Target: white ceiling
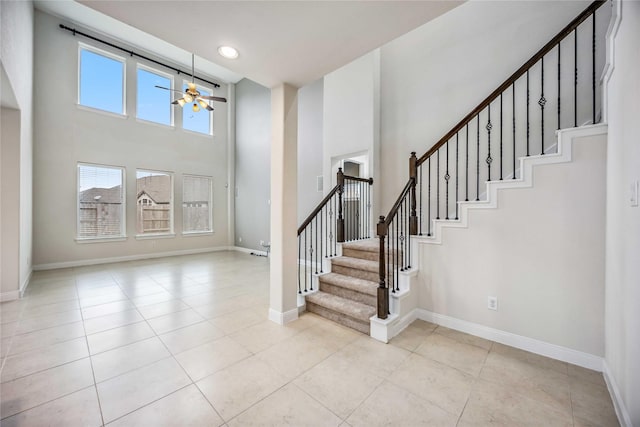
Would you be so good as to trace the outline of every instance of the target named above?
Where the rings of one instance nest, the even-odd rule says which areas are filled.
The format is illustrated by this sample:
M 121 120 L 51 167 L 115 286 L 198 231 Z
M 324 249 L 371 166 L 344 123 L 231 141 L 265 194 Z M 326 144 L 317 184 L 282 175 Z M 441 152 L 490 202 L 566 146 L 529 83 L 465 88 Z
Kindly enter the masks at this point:
M 36 7 L 94 29 L 188 65 L 189 51 L 208 61 L 196 60 L 196 68 L 230 82 L 246 77 L 268 87 L 286 83 L 301 87 L 346 64 L 358 57 L 378 47 L 456 7 L 461 1 L 177 1 L 119 1 L 107 0 L 49 1 L 36 1 Z M 219 57 L 216 49 L 221 45 L 230 45 L 239 49 L 240 55 L 235 61 Z M 172 55 L 167 43 L 179 48 Z

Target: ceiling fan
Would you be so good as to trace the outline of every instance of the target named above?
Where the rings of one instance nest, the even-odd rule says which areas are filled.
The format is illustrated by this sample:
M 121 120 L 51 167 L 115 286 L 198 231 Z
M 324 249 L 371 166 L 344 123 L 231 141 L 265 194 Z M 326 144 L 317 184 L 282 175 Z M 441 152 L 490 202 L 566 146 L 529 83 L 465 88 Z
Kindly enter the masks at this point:
M 194 54 L 192 54 L 192 82 L 188 82 L 184 93 L 177 90 L 156 85 L 155 87 L 158 88 L 183 94 L 183 97 L 175 100 L 170 104 L 177 104 L 182 107 L 186 104 L 193 102 L 193 111 L 196 112 L 200 111 L 200 107 L 204 108 L 209 111 L 214 110 L 207 101 L 211 100 L 221 102 L 227 102 L 226 98 L 213 96 L 202 95 L 197 89 L 194 81 L 195 77 L 194 60 Z

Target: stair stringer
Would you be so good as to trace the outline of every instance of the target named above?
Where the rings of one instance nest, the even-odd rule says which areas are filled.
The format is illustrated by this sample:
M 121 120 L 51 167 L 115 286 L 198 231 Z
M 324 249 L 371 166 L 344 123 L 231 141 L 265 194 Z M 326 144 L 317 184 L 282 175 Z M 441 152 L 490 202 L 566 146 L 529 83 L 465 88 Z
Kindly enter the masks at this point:
M 486 182 L 486 200 L 476 201 L 459 201 L 459 220 L 432 220 L 433 228 L 432 236 L 411 236 L 420 244 L 442 244 L 442 233 L 445 228 L 468 228 L 468 220 L 470 212 L 477 209 L 496 209 L 498 205 L 498 195 L 500 189 L 529 188 L 533 187 L 533 170 L 535 165 L 545 165 L 563 163 L 569 163 L 572 159 L 572 149 L 573 139 L 591 136 L 607 134 L 608 124 L 597 124 L 565 129 L 556 131 L 558 149 L 556 153 L 523 157 L 519 158 L 521 177 L 516 179 Z

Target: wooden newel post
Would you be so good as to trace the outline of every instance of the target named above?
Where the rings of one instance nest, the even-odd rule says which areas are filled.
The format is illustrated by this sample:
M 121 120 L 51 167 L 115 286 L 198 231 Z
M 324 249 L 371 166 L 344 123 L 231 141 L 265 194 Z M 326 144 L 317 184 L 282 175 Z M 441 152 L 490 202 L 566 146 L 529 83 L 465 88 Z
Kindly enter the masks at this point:
M 416 153 L 412 151 L 411 155 L 409 168 L 410 178 L 412 180 L 410 198 L 410 210 L 409 227 L 409 231 L 410 235 L 418 235 L 418 224 L 417 211 L 416 194 L 417 172 L 417 162 Z
M 338 208 L 336 230 L 336 236 L 337 242 L 341 243 L 345 241 L 344 236 L 344 231 L 343 204 L 344 179 L 344 175 L 341 168 L 339 168 L 337 173 L 338 195 Z
M 377 233 L 379 240 L 379 286 L 377 292 L 377 316 L 381 319 L 386 319 L 389 312 L 389 293 L 386 284 L 385 244 L 385 238 L 387 234 L 387 226 L 384 216 L 380 216 L 377 226 Z

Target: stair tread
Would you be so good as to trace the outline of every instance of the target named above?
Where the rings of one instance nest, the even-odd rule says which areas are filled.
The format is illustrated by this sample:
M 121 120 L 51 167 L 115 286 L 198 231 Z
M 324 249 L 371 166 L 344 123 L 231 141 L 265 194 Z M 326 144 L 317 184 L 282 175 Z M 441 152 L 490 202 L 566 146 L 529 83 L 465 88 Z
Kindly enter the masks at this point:
M 362 240 L 342 243 L 342 247 L 344 248 L 377 253 L 379 252 L 379 240 L 376 238 L 372 239 Z
M 331 260 L 332 264 L 366 271 L 375 272 L 377 273 L 379 268 L 379 261 L 364 260 L 364 259 L 342 256 L 340 257 L 334 258 Z
M 326 283 L 373 296 L 377 295 L 378 284 L 376 282 L 335 273 L 329 273 L 319 276 L 319 280 Z
M 371 317 L 376 314 L 376 308 L 371 306 L 324 292 L 320 291 L 305 297 L 307 301 L 353 318 L 367 323 Z

